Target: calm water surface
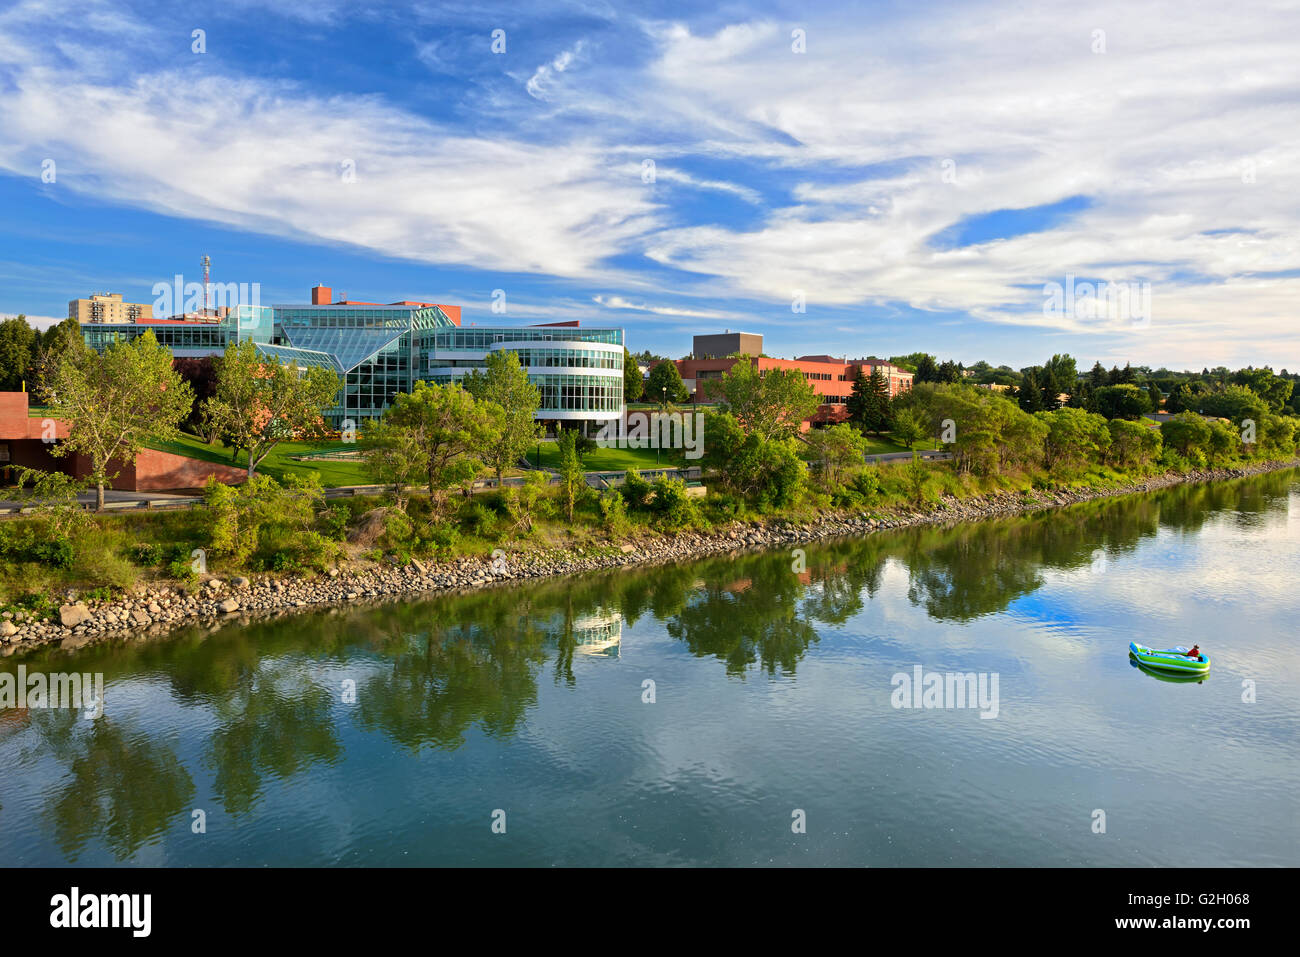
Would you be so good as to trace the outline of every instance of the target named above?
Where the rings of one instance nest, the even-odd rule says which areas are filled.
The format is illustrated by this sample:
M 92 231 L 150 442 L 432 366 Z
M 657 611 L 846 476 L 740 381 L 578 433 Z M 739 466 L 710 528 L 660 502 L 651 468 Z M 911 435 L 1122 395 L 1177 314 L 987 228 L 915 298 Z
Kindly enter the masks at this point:
M 790 552 L 766 553 L 209 630 L 188 630 L 171 639 L 27 657 L 27 669 L 105 673 L 105 716 L 92 722 L 62 710 L 0 710 L 0 865 L 444 864 L 1217 865 L 1300 865 L 1300 641 L 1300 482 L 1293 472 L 951 529 L 908 530 L 807 548 L 804 572 Z M 893 677 L 915 668 L 998 676 L 998 716 L 984 720 L 979 709 L 895 709 Z M 1129 640 L 1160 646 L 1199 643 L 1215 662 L 1204 683 L 1164 682 L 1130 665 Z M 193 810 L 205 811 L 207 833 L 192 833 Z M 807 833 L 792 833 L 793 810 L 806 814 Z M 491 831 L 495 810 L 505 811 L 506 834 Z M 1105 812 L 1105 833 L 1093 833 L 1096 810 Z

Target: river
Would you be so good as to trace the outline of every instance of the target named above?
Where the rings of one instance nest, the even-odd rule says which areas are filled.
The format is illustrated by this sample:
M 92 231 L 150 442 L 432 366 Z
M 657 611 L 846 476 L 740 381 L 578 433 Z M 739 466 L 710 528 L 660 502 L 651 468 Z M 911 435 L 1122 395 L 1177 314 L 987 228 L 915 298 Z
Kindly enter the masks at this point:
M 1300 475 L 1288 472 L 1134 496 L 958 527 L 898 530 L 791 551 L 759 553 L 224 626 L 183 630 L 168 638 L 36 653 L 20 661 L 28 671 L 103 673 L 103 716 L 91 720 L 67 708 L 0 709 L 0 864 L 155 865 L 1300 865 L 1300 627 Z M 1198 644 L 1214 661 L 1206 681 L 1170 682 L 1135 668 L 1126 651 L 1131 639 L 1157 647 Z M 939 708 L 903 683 L 939 675 Z

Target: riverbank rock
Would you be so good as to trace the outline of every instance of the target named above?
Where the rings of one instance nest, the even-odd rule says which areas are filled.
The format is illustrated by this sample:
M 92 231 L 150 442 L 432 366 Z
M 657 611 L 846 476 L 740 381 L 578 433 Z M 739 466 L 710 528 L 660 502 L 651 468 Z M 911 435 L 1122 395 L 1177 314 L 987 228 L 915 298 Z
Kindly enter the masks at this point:
M 86 605 L 82 603 L 60 605 L 59 612 L 60 622 L 66 628 L 73 628 L 90 620 L 92 616 Z
M 1299 460 L 1285 463 L 1262 463 L 1243 469 L 1172 473 L 1113 488 L 1003 492 L 959 501 L 947 496 L 932 506 L 853 514 L 827 513 L 808 523 L 785 520 L 731 522 L 705 531 L 658 535 L 635 542 L 523 550 L 502 558 L 464 556 L 443 562 L 373 563 L 330 568 L 326 576 L 261 576 L 255 583 L 242 576 L 210 580 L 196 587 L 156 584 L 115 601 L 77 601 L 77 592 L 70 591 L 54 619 L 21 610 L 0 613 L 0 657 L 61 641 L 63 649 L 79 648 L 89 642 L 122 637 L 145 639 L 185 625 L 219 629 L 225 625 L 221 616 L 237 612 L 254 617 L 287 614 L 300 609 L 483 586 L 511 580 L 525 580 L 618 567 L 655 565 L 819 540 L 919 525 L 952 526 L 959 523 L 1022 513 L 1185 483 L 1218 480 L 1300 466 Z M 375 509 L 364 516 L 369 535 L 382 535 L 385 509 Z

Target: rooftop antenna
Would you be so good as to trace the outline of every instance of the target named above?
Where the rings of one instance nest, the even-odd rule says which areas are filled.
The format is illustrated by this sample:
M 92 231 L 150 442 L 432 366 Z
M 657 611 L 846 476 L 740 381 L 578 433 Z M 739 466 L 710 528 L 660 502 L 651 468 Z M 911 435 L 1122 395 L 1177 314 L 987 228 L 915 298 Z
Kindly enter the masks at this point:
M 206 254 L 201 257 L 201 263 L 203 275 L 203 289 L 204 293 L 203 310 L 205 315 L 209 314 L 210 310 L 210 257 Z

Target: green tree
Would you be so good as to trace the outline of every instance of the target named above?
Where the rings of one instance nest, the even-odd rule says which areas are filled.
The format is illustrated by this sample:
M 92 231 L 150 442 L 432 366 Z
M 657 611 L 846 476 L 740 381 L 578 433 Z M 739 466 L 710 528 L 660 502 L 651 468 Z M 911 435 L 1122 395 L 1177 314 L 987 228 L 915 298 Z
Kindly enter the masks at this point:
M 21 391 L 36 360 L 39 346 L 37 334 L 27 323 L 24 314 L 0 322 L 0 391 Z
M 645 381 L 641 373 L 637 359 L 624 346 L 624 403 L 636 402 L 642 397 L 645 385 Z
M 1020 387 L 1015 391 L 1015 396 L 1022 410 L 1031 413 L 1043 411 L 1044 407 L 1041 371 L 1038 367 L 1030 367 L 1022 371 L 1022 379 Z
M 878 435 L 888 430 L 890 423 L 890 399 L 888 382 L 878 366 L 873 368 L 869 376 L 862 376 L 860 371 L 855 373 L 852 391 L 847 404 L 849 418 L 860 430 Z
M 915 409 L 910 407 L 902 407 L 895 412 L 893 418 L 892 437 L 907 448 L 912 449 L 916 442 L 928 434 L 928 428 L 926 423 Z
M 718 380 L 718 389 L 726 409 L 732 413 L 745 431 L 757 435 L 765 441 L 792 439 L 801 432 L 803 422 L 811 417 L 821 405 L 821 399 L 798 369 L 772 369 L 760 374 L 755 363 L 743 360 L 738 362 Z
M 1207 459 L 1211 465 L 1221 465 L 1239 456 L 1242 450 L 1241 437 L 1236 428 L 1225 422 L 1216 420 L 1209 423 L 1210 433 L 1207 454 Z
M 1165 411 L 1172 413 L 1178 413 L 1191 410 L 1196 403 L 1198 392 L 1193 383 L 1183 382 L 1175 386 L 1171 391 L 1165 403 Z
M 394 403 L 383 415 L 386 424 L 409 433 L 408 441 L 418 448 L 422 471 L 427 482 L 432 508 L 435 514 L 441 514 L 447 489 L 463 484 L 483 470 L 483 453 L 498 442 L 504 426 L 505 413 L 497 403 L 485 400 L 478 401 L 457 383 L 442 386 L 418 380 L 412 392 L 398 394 Z
M 1252 366 L 1237 371 L 1231 375 L 1231 382 L 1248 388 L 1266 402 L 1270 411 L 1277 412 L 1282 410 L 1287 404 L 1293 392 L 1294 382 L 1277 375 L 1269 367 L 1257 368 Z
M 1058 409 L 1062 404 L 1058 397 L 1062 392 L 1071 395 L 1077 390 L 1078 378 L 1076 360 L 1068 354 L 1055 354 L 1043 367 L 1042 386 L 1044 390 L 1044 409 Z
M 1250 419 L 1258 423 L 1269 410 L 1266 401 L 1248 387 L 1241 385 L 1227 385 L 1201 394 L 1195 398 L 1194 410 L 1203 415 L 1226 418 L 1239 425 L 1246 419 Z
M 1162 439 L 1159 430 L 1140 423 L 1119 418 L 1114 418 L 1107 424 L 1111 439 L 1107 454 L 1108 459 L 1114 464 L 1123 467 L 1148 464 L 1159 457 L 1162 445 Z
M 40 333 L 37 359 L 33 367 L 29 390 L 42 400 L 48 402 L 49 398 L 47 384 L 65 355 L 83 356 L 89 351 L 76 319 L 70 317 Z
M 840 475 L 845 469 L 862 465 L 869 444 L 859 431 L 847 423 L 841 423 L 828 428 L 811 430 L 804 438 L 811 450 L 825 485 L 832 488 L 838 485 Z
M 942 383 L 953 384 L 960 382 L 962 378 L 960 365 L 952 360 L 946 360 L 938 366 L 935 380 Z
M 323 411 L 332 405 L 343 383 L 334 371 L 319 366 L 299 367 L 296 363 L 262 355 L 251 340 L 228 344 L 223 356 L 216 361 L 215 393 L 205 404 L 204 415 L 207 426 L 235 447 L 248 451 L 247 475 L 251 478 L 259 465 L 277 444 L 287 440 L 307 438 L 324 433 Z
M 388 421 L 381 419 L 370 424 L 362 435 L 360 443 L 364 466 L 369 476 L 378 483 L 392 486 L 396 508 L 405 512 L 409 497 L 407 489 L 425 480 L 425 457 L 417 431 L 399 427 Z
M 560 480 L 561 493 L 564 500 L 567 520 L 571 523 L 574 517 L 575 507 L 588 487 L 584 467 L 576 446 L 577 433 L 573 430 L 564 430 L 557 436 L 557 444 L 559 455 L 558 473 Z
M 676 364 L 669 359 L 655 365 L 650 371 L 645 384 L 645 397 L 650 401 L 664 406 L 684 402 L 690 397 Z
M 731 412 L 710 410 L 706 415 L 704 427 L 708 439 L 701 465 L 712 473 L 721 488 L 756 502 L 760 508 L 781 507 L 795 501 L 806 483 L 807 467 L 794 450 L 794 439 L 766 439 L 756 433 L 746 431 Z
M 933 356 L 923 353 L 918 355 L 915 361 L 915 368 L 914 383 L 938 382 L 938 366 Z
M 1121 384 L 1120 385 L 1106 386 L 1096 390 L 1094 398 L 1097 412 L 1108 419 L 1137 419 L 1151 409 L 1149 395 L 1135 384 Z
M 1083 409 L 1087 411 L 1097 411 L 1096 392 L 1089 378 L 1078 381 L 1066 404 L 1068 407 Z
M 1048 426 L 1048 431 L 1044 440 L 1044 463 L 1046 468 L 1070 470 L 1078 467 L 1089 461 L 1097 461 L 1109 446 L 1111 440 L 1107 420 L 1099 415 L 1068 407 L 1049 412 L 1040 412 L 1035 415 Z
M 1164 446 L 1173 450 L 1185 457 L 1192 457 L 1195 452 L 1208 453 L 1211 432 L 1208 422 L 1200 416 L 1192 412 L 1182 412 L 1161 423 L 1160 430 Z
M 47 374 L 45 389 L 54 417 L 66 423 L 69 436 L 50 450 L 57 457 L 80 452 L 89 460 L 89 480 L 96 488 L 96 510 L 104 508 L 104 490 L 125 466 L 133 464 L 147 442 L 172 440 L 179 435 L 178 423 L 189 413 L 194 393 L 173 370 L 171 351 L 159 345 L 151 330 L 131 341 L 112 344 L 102 356 L 88 349 L 68 349 L 58 354 Z
M 501 486 L 504 470 L 514 467 L 543 431 L 534 416 L 540 406 L 540 390 L 530 382 L 528 374 L 514 351 L 498 350 L 487 354 L 484 373 L 472 372 L 464 378 L 464 388 L 477 399 L 496 403 L 504 412 L 504 424 L 499 442 L 483 451 L 483 462 L 494 472 L 497 486 Z

